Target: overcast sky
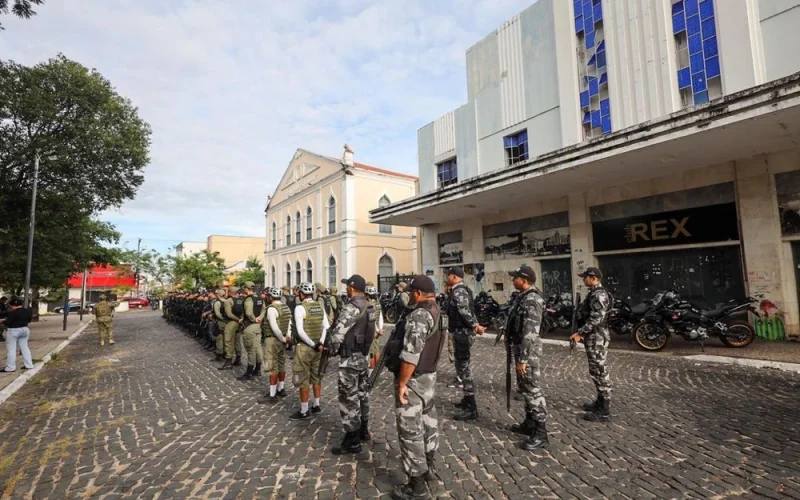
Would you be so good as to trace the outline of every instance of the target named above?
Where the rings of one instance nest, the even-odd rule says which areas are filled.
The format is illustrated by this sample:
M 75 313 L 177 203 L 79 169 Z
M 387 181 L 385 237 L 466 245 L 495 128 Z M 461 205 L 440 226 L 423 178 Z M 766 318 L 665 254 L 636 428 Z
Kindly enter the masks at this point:
M 151 161 L 136 199 L 104 217 L 119 228 L 130 249 L 141 236 L 144 246 L 164 251 L 182 241 L 204 241 L 209 234 L 264 236 L 264 205 L 297 147 L 337 157 L 346 141 L 355 151 L 358 162 L 417 175 L 416 134 L 419 128 L 466 102 L 465 50 L 535 0 L 186 0 L 47 0 L 32 20 L 22 21 L 3 15 L 4 31 L 0 32 L 0 57 L 26 64 L 41 62 L 60 52 L 109 78 L 120 94 L 131 99 L 153 130 Z

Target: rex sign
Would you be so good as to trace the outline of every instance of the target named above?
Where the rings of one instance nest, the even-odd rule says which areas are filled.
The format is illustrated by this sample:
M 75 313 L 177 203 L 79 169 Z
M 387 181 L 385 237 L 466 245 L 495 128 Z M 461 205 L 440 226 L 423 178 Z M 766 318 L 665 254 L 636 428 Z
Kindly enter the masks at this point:
M 736 207 L 735 203 L 722 204 L 629 217 L 593 223 L 594 251 L 609 251 L 727 241 L 739 239 Z

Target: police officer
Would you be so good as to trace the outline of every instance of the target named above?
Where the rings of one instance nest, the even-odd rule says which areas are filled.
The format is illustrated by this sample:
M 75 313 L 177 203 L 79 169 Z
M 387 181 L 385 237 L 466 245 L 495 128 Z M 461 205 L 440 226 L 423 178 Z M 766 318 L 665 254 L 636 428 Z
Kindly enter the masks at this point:
M 211 361 L 219 361 L 225 359 L 224 346 L 224 332 L 227 320 L 226 319 L 224 309 L 224 304 L 227 299 L 227 291 L 221 288 L 216 290 L 216 295 L 217 297 L 212 306 L 212 310 L 216 328 L 215 337 L 215 356 Z
M 578 342 L 584 342 L 587 355 L 590 376 L 596 386 L 597 398 L 594 403 L 584 405 L 583 408 L 588 412 L 584 416 L 585 420 L 592 421 L 611 421 L 610 411 L 611 383 L 607 365 L 607 357 L 610 340 L 610 336 L 606 320 L 607 315 L 613 304 L 609 292 L 601 285 L 602 274 L 598 268 L 590 267 L 579 275 L 590 290 L 582 304 L 580 316 L 585 323 L 579 330 L 572 335 L 571 340 Z
M 474 310 L 474 302 L 471 290 L 463 283 L 464 273 L 462 268 L 455 267 L 448 270 L 447 283 L 451 289 L 448 301 L 446 306 L 450 329 L 453 335 L 454 351 L 456 374 L 463 384 L 463 399 L 455 406 L 461 410 L 455 414 L 454 420 L 474 420 L 478 418 L 478 414 L 474 383 L 470 365 L 471 349 L 475 333 L 482 335 L 486 329 L 477 322 Z
M 216 292 L 212 291 L 207 294 L 202 315 L 202 322 L 205 326 L 205 342 L 204 349 L 208 351 L 213 350 L 215 345 L 215 339 L 214 335 L 216 330 L 216 323 L 213 312 L 213 306 L 216 301 Z
M 309 418 L 312 413 L 321 413 L 320 402 L 321 392 L 320 359 L 328 328 L 328 320 L 323 307 L 314 299 L 315 287 L 310 283 L 302 283 L 299 287 L 300 304 L 295 308 L 294 317 L 298 343 L 293 366 L 293 384 L 299 388 L 301 408 L 289 417 L 295 420 Z M 309 385 L 312 386 L 314 396 L 309 409 Z
M 327 295 L 328 295 L 332 311 L 332 316 L 331 320 L 332 324 L 335 324 L 338 318 L 341 308 L 343 308 L 345 304 L 340 302 L 338 295 L 338 289 L 334 286 L 329 287 Z
M 99 297 L 99 302 L 95 305 L 94 312 L 98 328 L 99 338 L 101 346 L 105 345 L 105 339 L 108 338 L 108 344 L 111 345 L 115 344 L 113 337 L 113 317 L 114 309 L 118 304 L 117 302 L 109 303 L 105 294 L 101 294 Z
M 534 285 L 536 278 L 534 270 L 526 264 L 509 273 L 513 280 L 513 285 L 520 293 L 511 310 L 507 322 L 508 341 L 511 341 L 519 384 L 524 398 L 526 415 L 524 421 L 511 427 L 512 431 L 530 436 L 528 440 L 521 444 L 524 449 L 531 451 L 547 447 L 549 443 L 546 429 L 547 409 L 542 387 L 540 361 L 542 354 L 542 347 L 540 332 L 545 303 L 539 291 Z
M 348 303 L 344 306 L 334 327 L 330 343 L 331 355 L 340 355 L 338 370 L 338 399 L 342 423 L 345 433 L 342 443 L 331 450 L 335 455 L 361 452 L 361 442 L 367 442 L 371 439 L 368 428 L 369 420 L 369 394 L 366 389 L 369 349 L 375 337 L 375 310 L 365 297 L 366 281 L 359 274 L 342 281 L 347 287 Z
M 321 283 L 317 283 L 313 286 L 315 286 L 316 294 L 315 293 L 316 300 L 324 309 L 326 314 L 327 320 L 329 322 L 328 327 L 332 326 L 333 318 L 333 309 L 330 296 L 327 292 L 327 289 Z
M 365 292 L 369 302 L 372 306 L 375 312 L 375 326 L 376 328 L 375 337 L 371 345 L 369 353 L 369 361 L 368 376 L 371 375 L 380 358 L 380 343 L 379 339 L 383 334 L 384 320 L 378 295 L 376 288 L 372 282 L 367 282 Z
M 244 374 L 237 379 L 245 381 L 260 375 L 263 361 L 263 353 L 260 340 L 261 336 L 261 325 L 265 311 L 263 299 L 254 293 L 255 283 L 251 281 L 247 281 L 244 287 L 245 295 L 243 303 L 244 314 L 243 315 L 243 323 L 244 329 L 242 334 L 243 342 L 247 355 L 247 368 Z
M 395 308 L 396 312 L 396 316 L 398 321 L 401 316 L 410 310 L 411 306 L 410 295 L 406 290 L 408 286 L 406 282 L 399 282 L 396 286 Z
M 284 388 L 285 374 L 285 363 L 286 355 L 284 346 L 291 342 L 291 312 L 288 306 L 282 302 L 281 290 L 271 286 L 267 292 L 272 301 L 266 309 L 266 319 L 261 322 L 262 332 L 265 338 L 265 351 L 266 368 L 269 373 L 269 393 L 258 402 L 274 402 L 287 395 Z
M 232 286 L 228 288 L 228 297 L 223 304 L 223 312 L 226 322 L 224 329 L 224 349 L 225 361 L 219 370 L 227 370 L 232 369 L 236 360 L 234 358 L 236 337 L 243 311 L 243 299 L 238 296 L 239 288 Z
M 395 412 L 403 469 L 409 479 L 407 484 L 395 487 L 392 498 L 403 500 L 422 500 L 431 498 L 425 481 L 432 479 L 435 472 L 435 453 L 438 448 L 438 423 L 434 404 L 436 373 L 439 357 L 447 335 L 446 317 L 440 311 L 436 303 L 434 284 L 429 277 L 421 275 L 413 278 L 409 285 L 412 310 L 399 320 L 388 342 L 385 367 L 395 374 Z

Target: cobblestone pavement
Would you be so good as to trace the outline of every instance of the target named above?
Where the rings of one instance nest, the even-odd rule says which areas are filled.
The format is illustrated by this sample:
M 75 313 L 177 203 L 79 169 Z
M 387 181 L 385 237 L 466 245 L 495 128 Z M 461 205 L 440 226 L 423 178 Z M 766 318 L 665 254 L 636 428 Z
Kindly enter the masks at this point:
M 0 485 L 6 498 L 361 498 L 388 497 L 393 485 L 402 482 L 388 378 L 373 391 L 373 442 L 358 456 L 334 457 L 328 449 L 341 438 L 333 373 L 325 378 L 322 413 L 313 419 L 297 423 L 286 418 L 297 406 L 296 390 L 289 388 L 289 397 L 272 407 L 255 403 L 264 382 L 239 383 L 232 372 L 220 372 L 194 341 L 150 313 L 116 319 L 117 346 L 102 348 L 95 343 L 94 326 L 62 352 L 61 356 L 0 408 Z M 460 395 L 444 386 L 454 373 L 444 358 L 437 392 L 442 434 L 438 478 L 431 490 L 440 497 L 465 498 L 721 498 L 743 497 L 800 498 L 800 375 L 727 366 L 698 365 L 685 360 L 620 353 L 611 355 L 615 391 L 612 423 L 591 424 L 583 421 L 578 405 L 593 396 L 584 357 L 555 347 L 546 346 L 544 368 L 550 419 L 551 449 L 532 454 L 516 448 L 517 437 L 505 429 L 512 421 L 505 411 L 503 351 L 488 341 L 476 342 L 476 376 L 481 415 L 479 422 L 461 423 L 449 418 Z M 514 419 L 522 416 L 521 402 L 514 402 Z

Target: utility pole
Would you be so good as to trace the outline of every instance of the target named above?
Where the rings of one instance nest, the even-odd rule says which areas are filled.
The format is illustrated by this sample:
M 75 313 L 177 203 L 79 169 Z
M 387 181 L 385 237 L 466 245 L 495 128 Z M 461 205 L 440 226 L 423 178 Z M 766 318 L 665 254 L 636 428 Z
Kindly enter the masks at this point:
M 30 304 L 30 287 L 32 264 L 32 257 L 34 238 L 35 221 L 36 203 L 38 183 L 38 177 L 40 157 L 37 150 L 34 162 L 34 174 L 32 195 L 31 210 L 29 224 L 29 232 L 26 269 L 24 288 L 24 302 L 23 307 L 28 308 Z
M 85 267 L 83 274 L 82 284 L 81 291 L 81 299 L 79 316 L 79 320 L 82 322 L 83 317 L 83 313 L 85 306 L 86 302 L 85 298 L 87 281 L 87 270 Z
M 140 269 L 139 271 L 141 256 L 141 245 L 142 239 L 138 237 L 137 250 L 137 254 L 136 271 L 135 275 L 136 283 L 137 299 L 139 296 L 139 289 Z

